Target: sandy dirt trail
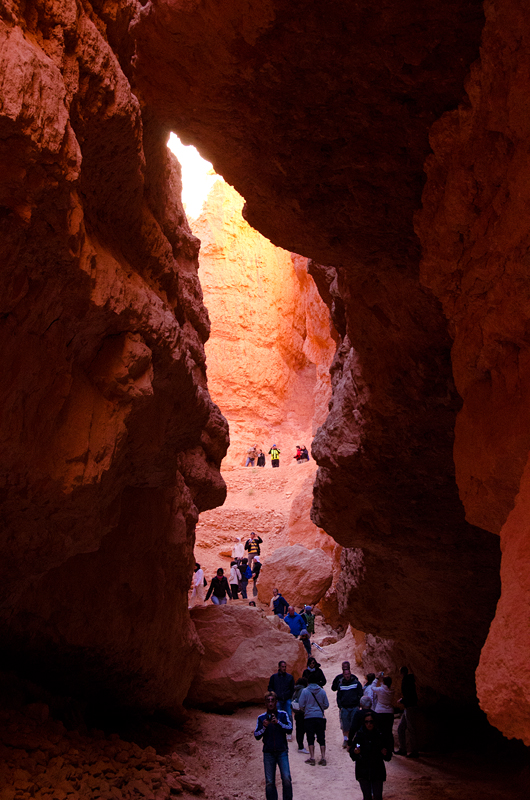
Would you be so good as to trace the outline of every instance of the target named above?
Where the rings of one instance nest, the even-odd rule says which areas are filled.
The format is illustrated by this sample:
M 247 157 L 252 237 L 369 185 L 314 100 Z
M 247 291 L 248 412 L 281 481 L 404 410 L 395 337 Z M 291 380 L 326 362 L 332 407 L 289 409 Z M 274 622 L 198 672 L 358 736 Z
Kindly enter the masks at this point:
M 426 754 L 416 761 L 394 756 L 387 766 L 388 777 L 384 787 L 384 800 L 529 800 L 530 773 L 518 773 L 508 764 L 500 765 L 482 755 L 457 752 L 451 755 Z M 258 714 L 264 710 L 258 707 L 245 707 L 228 717 L 194 711 L 190 725 L 199 749 L 193 758 L 195 768 L 207 785 L 209 800 L 265 800 L 265 790 L 261 742 L 255 741 L 253 734 Z M 331 707 L 327 711 L 327 767 L 305 764 L 306 755 L 298 752 L 295 736 L 288 746 L 293 784 L 294 800 L 362 800 L 362 794 L 354 776 L 354 765 L 346 751 L 342 749 L 342 734 L 339 727 L 335 695 L 330 688 L 333 677 L 340 672 L 341 661 L 335 644 L 317 655 L 328 680 L 326 688 Z M 277 784 L 281 800 L 281 784 L 278 773 Z

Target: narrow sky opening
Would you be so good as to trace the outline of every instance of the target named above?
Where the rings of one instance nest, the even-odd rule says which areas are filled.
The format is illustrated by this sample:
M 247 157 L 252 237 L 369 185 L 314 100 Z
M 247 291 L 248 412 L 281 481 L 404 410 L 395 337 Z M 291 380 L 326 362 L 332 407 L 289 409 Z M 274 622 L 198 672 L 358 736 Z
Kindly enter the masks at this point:
M 218 180 L 223 180 L 221 176 L 216 174 L 211 163 L 202 158 L 195 146 L 184 146 L 176 134 L 171 133 L 168 146 L 178 159 L 182 168 L 182 183 L 183 187 L 182 196 L 183 204 L 188 218 L 195 219 L 200 215 L 205 201 L 214 183 Z

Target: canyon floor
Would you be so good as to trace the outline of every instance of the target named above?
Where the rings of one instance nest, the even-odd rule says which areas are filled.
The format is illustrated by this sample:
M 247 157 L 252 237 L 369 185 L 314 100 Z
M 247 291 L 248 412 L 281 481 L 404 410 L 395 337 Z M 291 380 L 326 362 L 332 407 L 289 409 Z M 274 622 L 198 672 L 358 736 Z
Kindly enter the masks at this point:
M 500 763 L 493 753 L 478 752 L 470 747 L 470 751 L 457 751 L 450 754 L 425 753 L 417 761 L 394 756 L 387 766 L 387 779 L 384 789 L 384 800 L 523 800 L 528 797 L 530 770 L 505 761 Z M 192 769 L 208 787 L 208 797 L 212 800 L 262 800 L 265 794 L 261 743 L 254 741 L 253 732 L 258 714 L 263 712 L 260 707 L 245 707 L 230 716 L 221 716 L 195 711 L 187 726 L 198 746 Z M 328 680 L 327 686 L 330 708 L 327 712 L 327 767 L 311 766 L 305 763 L 307 755 L 298 752 L 294 734 L 289 753 L 294 797 L 306 800 L 341 799 L 361 800 L 362 794 L 354 776 L 354 764 L 341 746 L 342 736 L 339 726 L 335 695 L 330 689 L 331 679 L 342 669 L 339 643 L 326 648 L 318 656 Z M 278 773 L 277 784 L 281 798 L 281 786 Z M 464 721 L 455 719 L 455 725 L 461 726 Z

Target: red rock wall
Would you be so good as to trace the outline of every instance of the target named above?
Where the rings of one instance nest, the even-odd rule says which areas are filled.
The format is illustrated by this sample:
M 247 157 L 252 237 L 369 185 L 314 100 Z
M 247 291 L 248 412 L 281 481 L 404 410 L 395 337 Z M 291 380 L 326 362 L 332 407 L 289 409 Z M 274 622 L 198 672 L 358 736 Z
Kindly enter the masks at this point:
M 137 28 L 136 74 L 157 116 L 198 147 L 246 199 L 245 217 L 275 243 L 337 268 L 323 270 L 316 283 L 333 307 L 335 326 L 342 336 L 332 369 L 333 397 L 330 415 L 313 446 L 320 468 L 315 489 L 314 521 L 352 551 L 344 554 L 343 610 L 362 628 L 395 641 L 404 650 L 424 689 L 462 699 L 474 698 L 474 672 L 498 596 L 498 541 L 466 521 L 457 488 L 452 452 L 455 420 L 461 404 L 451 376 L 451 334 L 439 300 L 419 280 L 419 243 L 413 232 L 413 214 L 419 208 L 430 125 L 462 99 L 464 78 L 477 55 L 483 18 L 480 3 L 395 2 L 375 10 L 372 3 L 310 5 L 279 0 L 256 0 L 244 8 L 233 2 L 176 5 L 168 0 L 156 0 L 146 5 Z M 355 554 L 364 551 L 361 567 Z
M 530 128 L 528 113 L 528 76 L 530 72 L 530 27 L 526 4 L 512 0 L 485 3 L 486 19 L 479 60 L 474 64 L 466 85 L 467 94 L 459 108 L 444 115 L 433 127 L 430 138 L 434 154 L 426 161 L 427 182 L 423 197 L 424 210 L 417 217 L 416 226 L 423 248 L 421 279 L 440 298 L 454 339 L 452 358 L 456 386 L 464 402 L 456 422 L 455 457 L 457 479 L 468 521 L 501 535 L 502 559 L 502 594 L 477 673 L 479 701 L 493 723 L 508 735 L 521 738 L 530 745 L 529 645 L 530 587 L 528 580 L 528 478 L 525 472 L 530 446 L 530 378 L 528 256 L 530 242 L 526 220 L 530 194 L 528 163 Z
M 244 200 L 232 187 L 220 180 L 213 185 L 199 218 L 192 222 L 193 233 L 201 240 L 200 263 L 200 279 L 211 322 L 211 335 L 206 347 L 209 389 L 230 424 L 230 447 L 223 466 L 245 465 L 247 449 L 256 443 L 266 454 L 274 443 L 280 448 L 282 466 L 291 463 L 298 444 L 310 448 L 313 435 L 324 420 L 331 391 L 329 371 L 335 348 L 330 332 L 330 314 L 307 270 L 307 259 L 293 255 L 277 247 L 248 225 L 241 215 Z
M 2 509 L 0 633 L 4 658 L 32 675 L 44 673 L 65 692 L 81 692 L 101 702 L 121 702 L 148 708 L 176 709 L 186 692 L 201 649 L 185 608 L 197 511 L 221 503 L 226 491 L 218 469 L 227 445 L 227 425 L 206 391 L 204 344 L 210 330 L 197 275 L 198 243 L 190 231 L 180 204 L 180 169 L 165 147 L 168 132 L 143 111 L 119 60 L 127 70 L 132 50 L 127 30 L 138 3 L 95 2 L 92 7 L 73 2 L 3 3 L 0 12 L 0 112 L 1 412 L 2 455 L 0 473 Z

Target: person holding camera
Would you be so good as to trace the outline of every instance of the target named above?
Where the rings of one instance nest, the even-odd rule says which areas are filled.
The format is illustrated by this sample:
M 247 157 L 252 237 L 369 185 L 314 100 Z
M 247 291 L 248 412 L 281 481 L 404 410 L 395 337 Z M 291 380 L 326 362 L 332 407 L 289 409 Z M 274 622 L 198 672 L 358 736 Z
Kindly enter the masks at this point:
M 283 792 L 283 800 L 292 800 L 293 795 L 291 777 L 288 756 L 287 734 L 292 734 L 292 723 L 286 712 L 277 708 L 277 694 L 270 690 L 265 696 L 266 712 L 259 715 L 254 733 L 256 740 L 263 739 L 263 754 L 266 788 L 266 800 L 278 800 L 278 793 L 276 787 L 276 769 L 278 765 L 282 782 Z

